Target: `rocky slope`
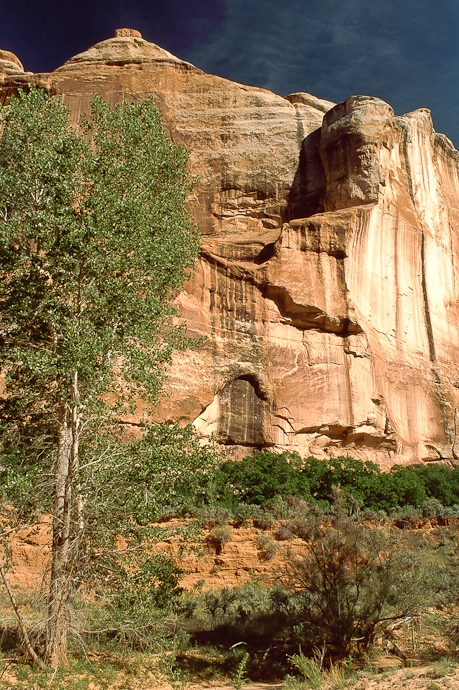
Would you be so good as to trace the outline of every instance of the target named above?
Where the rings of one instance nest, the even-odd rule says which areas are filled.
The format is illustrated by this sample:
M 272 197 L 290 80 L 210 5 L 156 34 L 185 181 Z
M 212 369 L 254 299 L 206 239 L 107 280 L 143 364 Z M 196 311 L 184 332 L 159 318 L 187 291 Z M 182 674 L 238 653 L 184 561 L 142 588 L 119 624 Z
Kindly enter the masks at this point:
M 386 467 L 395 463 L 444 458 L 454 463 L 457 457 L 456 426 L 459 403 L 459 234 L 459 154 L 447 138 L 434 132 L 429 111 L 422 109 L 396 118 L 390 106 L 375 98 L 355 95 L 337 106 L 302 92 L 283 98 L 262 89 L 242 85 L 206 74 L 127 29 L 73 58 L 51 74 L 25 74 L 16 56 L 0 51 L 0 96 L 3 101 L 19 87 L 30 83 L 59 94 L 70 108 L 75 126 L 95 91 L 112 104 L 124 98 L 137 100 L 152 95 L 173 140 L 184 143 L 190 149 L 192 174 L 198 177 L 190 205 L 203 236 L 201 261 L 178 299 L 191 336 L 204 336 L 199 348 L 177 357 L 157 417 L 193 422 L 204 437 L 215 431 L 221 442 L 239 453 L 258 448 L 292 449 L 322 457 L 346 454 L 371 459 Z

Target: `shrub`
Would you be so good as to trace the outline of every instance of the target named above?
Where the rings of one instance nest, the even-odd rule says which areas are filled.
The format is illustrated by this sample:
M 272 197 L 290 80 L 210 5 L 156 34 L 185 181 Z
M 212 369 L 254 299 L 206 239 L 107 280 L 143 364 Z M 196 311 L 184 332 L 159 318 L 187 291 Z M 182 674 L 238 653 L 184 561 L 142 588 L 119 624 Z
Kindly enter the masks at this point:
M 215 526 L 206 538 L 206 542 L 214 547 L 217 555 L 221 553 L 225 544 L 229 543 L 232 539 L 233 535 L 233 530 L 228 526 Z
M 273 525 L 275 520 L 273 513 L 267 510 L 258 510 L 253 517 L 253 524 L 255 528 L 259 529 L 266 530 L 270 529 Z
M 211 633 L 208 638 L 211 644 L 224 644 L 227 648 L 236 643 L 247 642 L 253 647 L 257 638 L 261 646 L 271 646 L 274 638 L 279 639 L 283 637 L 283 632 L 287 627 L 293 603 L 288 592 L 278 586 L 267 589 L 259 583 L 249 582 L 241 587 L 232 589 L 225 587 L 220 590 L 195 594 L 198 600 L 197 610 L 204 610 L 208 617 L 199 621 L 200 628 L 195 627 L 196 635 L 201 641 L 211 628 Z
M 417 508 L 412 505 L 407 504 L 392 511 L 389 517 L 394 521 L 396 525 L 403 528 L 403 527 L 411 525 L 416 525 L 422 517 L 422 513 L 420 509 Z
M 279 495 L 277 495 L 272 502 L 270 506 L 270 510 L 272 513 L 274 518 L 278 520 L 284 519 L 286 517 L 289 510 L 289 504 L 287 498 Z M 308 499 L 312 501 L 312 499 L 308 494 Z
M 444 508 L 438 499 L 434 498 L 429 498 L 424 501 L 421 506 L 422 513 L 423 517 L 430 518 L 439 517 L 444 514 Z
M 302 505 L 299 509 L 298 506 L 292 511 L 292 517 L 285 523 L 286 528 L 290 531 L 292 535 L 307 540 L 318 521 L 324 519 L 324 514 L 320 507 L 308 507 L 308 510 L 304 510 Z
M 246 672 L 246 668 L 249 661 L 250 657 L 248 652 L 244 652 L 241 659 L 237 664 L 232 674 L 231 673 L 232 680 L 232 684 L 235 690 L 241 690 L 242 687 L 247 679 Z
M 132 562 L 122 573 L 122 584 L 117 587 L 112 598 L 112 605 L 121 610 L 131 614 L 138 609 L 142 611 L 148 610 L 169 609 L 182 592 L 179 582 L 183 572 L 173 560 L 161 554 L 146 555 L 137 561 L 135 570 L 132 571 Z
M 241 523 L 241 524 L 248 520 L 260 515 L 262 511 L 261 512 L 260 506 L 252 504 L 241 502 L 237 506 L 234 510 L 234 519 Z
M 316 521 L 308 536 L 304 536 L 305 546 L 302 553 L 290 554 L 280 582 L 295 595 L 298 609 L 297 620 L 309 631 L 311 644 L 325 644 L 344 655 L 350 651 L 352 638 L 360 638 L 365 647 L 371 642 L 376 626 L 384 617 L 409 615 L 416 611 L 422 598 L 425 604 L 426 593 L 422 591 L 419 580 L 421 576 L 412 558 L 402 551 L 398 552 L 381 530 L 367 528 L 346 514 L 338 503 L 333 524 L 325 529 L 320 521 Z
M 292 655 L 289 659 L 290 663 L 297 669 L 308 686 L 314 690 L 320 690 L 323 684 L 324 677 L 322 671 L 322 660 L 319 653 L 316 653 L 313 658 L 309 658 L 304 655 L 300 649 L 298 654 Z
M 117 651 L 125 649 L 149 650 L 157 649 L 159 639 L 168 635 L 168 619 L 179 607 L 182 590 L 179 584 L 183 572 L 174 561 L 161 554 L 143 553 L 135 558 L 126 559 L 124 566 L 116 563 L 104 564 L 105 578 L 104 587 L 97 587 L 94 591 L 98 604 L 82 614 L 89 617 L 87 626 L 91 631 L 91 639 L 104 643 L 116 644 Z M 84 633 L 82 632 L 78 634 L 79 641 Z M 74 622 L 81 618 L 81 612 Z
M 211 505 L 203 507 L 196 512 L 196 516 L 200 521 L 204 527 L 212 528 L 216 526 L 225 525 L 234 518 L 233 513 L 225 507 L 218 505 Z
M 254 504 L 262 506 L 272 504 L 277 496 L 289 496 L 295 494 L 309 496 L 309 482 L 307 476 L 301 471 L 303 463 L 298 455 L 294 453 L 286 453 L 280 454 L 261 452 L 253 456 L 245 458 L 241 461 L 228 460 L 221 465 L 217 473 L 216 486 L 220 502 L 232 508 L 241 502 Z
M 275 532 L 275 538 L 279 541 L 286 541 L 292 539 L 294 536 L 293 532 L 290 530 L 286 523 L 282 522 L 278 527 Z
M 227 587 L 225 587 L 218 592 L 209 591 L 204 593 L 204 605 L 206 609 L 214 619 L 218 618 L 222 619 L 230 613 L 234 609 L 233 604 L 236 598 L 236 594 Z
M 278 550 L 279 546 L 275 541 L 271 535 L 260 534 L 255 538 L 256 545 L 259 555 L 262 560 L 271 560 L 276 554 Z

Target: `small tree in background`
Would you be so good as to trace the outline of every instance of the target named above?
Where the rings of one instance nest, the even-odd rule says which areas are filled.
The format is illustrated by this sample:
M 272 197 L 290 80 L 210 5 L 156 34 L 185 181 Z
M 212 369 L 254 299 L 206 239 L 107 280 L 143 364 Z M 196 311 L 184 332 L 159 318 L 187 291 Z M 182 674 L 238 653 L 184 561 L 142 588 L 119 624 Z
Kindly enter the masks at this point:
M 173 300 L 197 254 L 200 240 L 184 204 L 189 190 L 186 150 L 170 141 L 161 126 L 159 113 L 150 101 L 138 104 L 123 102 L 112 109 L 97 96 L 92 101 L 90 118 L 82 122 L 84 136 L 79 136 L 69 123 L 69 112 L 60 100 L 36 89 L 12 99 L 0 111 L 0 367 L 6 376 L 1 411 L 1 448 L 5 453 L 15 449 L 54 464 L 52 559 L 45 658 L 54 665 L 65 660 L 67 647 L 66 610 L 71 546 L 77 542 L 84 525 L 84 501 L 78 490 L 79 457 L 97 435 L 106 435 L 114 431 L 114 416 L 132 409 L 135 397 L 154 405 L 171 352 L 183 342 L 183 331 L 172 326 Z
M 281 581 L 282 585 L 294 594 L 296 603 L 296 619 L 308 633 L 308 644 L 324 646 L 336 654 L 345 655 L 349 653 L 353 640 L 359 640 L 364 649 L 371 643 L 378 623 L 416 614 L 429 595 L 425 583 L 426 575 L 412 555 L 395 543 L 381 530 L 367 527 L 359 523 L 358 519 L 347 515 L 342 503 L 342 497 L 338 495 L 334 507 L 334 516 L 331 525 L 324 525 L 321 516 L 311 515 L 308 528 L 303 527 L 301 536 L 305 544 L 302 552 L 293 554 L 287 559 Z

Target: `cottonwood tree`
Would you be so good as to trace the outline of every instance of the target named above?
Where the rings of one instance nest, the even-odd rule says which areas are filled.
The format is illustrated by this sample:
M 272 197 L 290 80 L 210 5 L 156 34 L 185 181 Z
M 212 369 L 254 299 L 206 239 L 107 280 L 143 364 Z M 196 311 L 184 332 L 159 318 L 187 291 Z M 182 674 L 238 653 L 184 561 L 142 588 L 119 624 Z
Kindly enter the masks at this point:
M 43 459 L 51 458 L 54 466 L 52 552 L 45 659 L 54 665 L 65 660 L 67 649 L 66 607 L 69 590 L 70 547 L 82 526 L 82 501 L 78 491 L 79 454 L 98 435 L 113 432 L 115 415 L 130 410 L 136 397 L 150 404 L 155 403 L 170 353 L 182 343 L 182 330 L 172 326 L 173 300 L 197 254 L 200 240 L 184 204 L 189 191 L 187 151 L 171 141 L 162 128 L 160 115 L 150 100 L 136 104 L 124 101 L 111 109 L 100 97 L 94 97 L 88 118 L 80 123 L 79 133 L 69 125 L 69 112 L 61 100 L 37 89 L 10 99 L 0 112 L 0 368 L 5 378 L 2 395 L 2 451 L 17 449 Z

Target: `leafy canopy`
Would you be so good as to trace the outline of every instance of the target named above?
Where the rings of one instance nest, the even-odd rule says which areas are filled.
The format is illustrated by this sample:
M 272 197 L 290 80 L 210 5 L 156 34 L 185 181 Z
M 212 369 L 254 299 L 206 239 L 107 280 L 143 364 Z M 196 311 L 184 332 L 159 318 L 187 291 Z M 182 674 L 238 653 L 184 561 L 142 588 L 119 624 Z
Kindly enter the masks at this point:
M 62 100 L 36 89 L 13 98 L 0 112 L 0 369 L 6 381 L 0 391 L 0 448 L 6 493 L 24 496 L 27 485 L 33 485 L 32 494 L 37 494 L 37 466 L 21 471 L 26 449 L 46 476 L 46 464 L 54 466 L 44 493 L 53 515 L 49 585 L 44 658 L 55 667 L 67 661 L 67 638 L 70 601 L 83 580 L 95 582 L 107 568 L 113 575 L 113 590 L 132 575 L 126 596 L 119 600 L 129 602 L 139 597 L 143 584 L 155 575 L 155 606 L 165 606 L 176 590 L 178 573 L 166 559 L 129 559 L 117 549 L 116 536 L 126 532 L 130 541 L 153 538 L 146 524 L 181 483 L 189 463 L 195 466 L 204 457 L 191 431 L 169 430 L 164 426 L 147 433 L 144 441 L 122 445 L 117 435 L 119 415 L 135 408 L 136 402 L 155 404 L 171 351 L 185 343 L 183 329 L 173 326 L 173 299 L 197 257 L 200 240 L 184 204 L 189 190 L 187 152 L 167 138 L 152 100 L 136 104 L 124 101 L 112 109 L 98 96 L 93 97 L 90 116 L 81 118 L 79 132 L 71 126 L 69 112 Z M 155 471 L 160 468 L 162 455 L 176 465 L 174 482 L 163 483 L 161 499 L 156 499 Z M 22 625 L 24 640 L 31 656 L 37 658 Z M 142 479 L 142 497 L 136 491 L 138 478 Z M 39 508 L 29 501 L 25 513 Z M 148 445 L 168 447 L 149 452 Z
M 263 451 L 239 461 L 227 460 L 220 465 L 216 472 L 215 484 L 218 502 L 232 509 L 238 509 L 239 504 L 272 505 L 277 497 L 284 499 L 297 495 L 312 503 L 316 502 L 327 508 L 333 503 L 335 487 L 339 487 L 358 504 L 369 509 L 390 511 L 407 505 L 421 507 L 428 499 L 435 499 L 445 506 L 459 505 L 459 468 L 451 468 L 433 463 L 429 465 L 395 466 L 386 474 L 375 463 L 347 457 L 329 458 L 325 461 L 314 457 L 302 459 L 296 454 L 287 452 L 280 454 Z
M 173 348 L 181 344 L 181 331 L 170 326 L 175 294 L 198 255 L 199 238 L 184 204 L 189 190 L 187 152 L 168 138 L 161 125 L 160 115 L 150 100 L 136 104 L 124 101 L 111 109 L 99 96 L 93 96 L 90 116 L 80 122 L 82 136 L 70 125 L 68 110 L 61 100 L 38 89 L 11 99 L 0 111 L 0 368 L 6 371 L 6 397 L 2 400 L 3 442 L 17 447 L 21 440 L 41 449 L 53 444 L 58 405 L 69 404 L 78 377 L 79 414 L 89 421 L 106 400 L 117 400 L 119 407 L 127 410 L 135 394 L 152 403 L 156 400 L 164 369 Z

